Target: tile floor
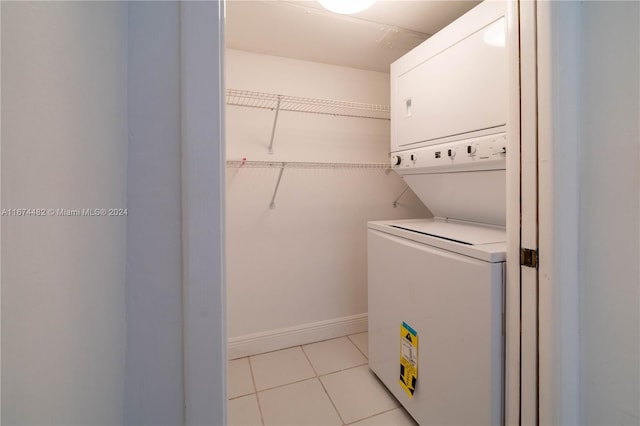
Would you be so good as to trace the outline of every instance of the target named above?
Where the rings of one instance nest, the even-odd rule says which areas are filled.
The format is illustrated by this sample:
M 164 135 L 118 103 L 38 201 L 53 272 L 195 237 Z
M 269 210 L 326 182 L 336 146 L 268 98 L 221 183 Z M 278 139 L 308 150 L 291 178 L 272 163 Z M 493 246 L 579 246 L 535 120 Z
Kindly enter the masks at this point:
M 228 416 L 229 426 L 279 425 L 298 426 L 310 425 L 319 426 L 342 425 L 415 426 L 415 423 L 367 367 L 367 332 L 353 335 L 229 361 L 228 374 Z

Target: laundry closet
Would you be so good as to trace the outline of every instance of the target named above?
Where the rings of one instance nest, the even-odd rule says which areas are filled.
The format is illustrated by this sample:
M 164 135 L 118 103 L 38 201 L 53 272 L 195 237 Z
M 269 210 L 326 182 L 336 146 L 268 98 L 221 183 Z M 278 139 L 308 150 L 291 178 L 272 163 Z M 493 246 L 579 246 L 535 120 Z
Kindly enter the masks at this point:
M 301 348 L 345 424 L 381 413 L 351 413 L 339 405 L 356 405 L 333 394 L 327 372 L 314 361 L 314 342 L 335 341 L 335 351 L 346 350 L 350 338 L 362 353 L 353 355 L 353 365 L 372 380 L 374 372 L 414 419 L 423 424 L 497 424 L 503 421 L 503 300 L 505 248 L 506 64 L 504 49 L 504 3 L 496 2 L 468 12 L 480 2 L 380 2 L 378 15 L 338 15 L 323 9 L 317 2 L 251 1 L 228 3 L 226 66 L 226 249 L 228 358 L 245 363 L 257 392 L 271 392 L 284 382 L 260 383 L 255 371 L 271 352 Z M 405 391 L 398 384 L 398 372 L 405 374 L 399 333 L 413 333 L 416 354 Z M 419 17 L 396 16 L 401 11 L 423 13 L 433 30 L 417 32 Z M 488 86 L 500 86 L 493 103 L 479 112 L 476 105 L 484 103 Z M 448 34 L 438 37 L 434 48 L 421 44 L 445 26 Z M 494 26 L 502 43 L 495 47 L 484 39 Z M 436 401 L 437 387 L 456 397 L 445 403 Z M 422 257 L 422 250 L 435 241 L 436 258 Z M 449 353 L 457 366 L 442 364 Z M 411 23 L 413 30 L 389 22 Z M 452 30 L 446 26 L 467 17 Z M 417 336 L 427 337 L 419 350 Z M 441 87 L 446 81 L 455 87 Z M 229 378 L 235 383 L 236 371 Z
M 366 223 L 371 220 L 429 217 L 430 213 L 389 165 L 390 123 L 388 64 L 420 43 L 429 35 L 391 25 L 353 16 L 332 14 L 315 2 L 228 2 L 227 12 L 226 93 L 227 222 L 226 227 L 227 269 L 227 316 L 230 358 L 235 358 L 366 330 L 367 294 Z M 436 31 L 474 6 L 477 2 L 426 2 L 420 7 L 408 8 L 412 2 L 403 2 L 405 10 L 438 11 Z M 418 17 L 399 17 L 397 22 L 419 21 Z M 379 54 L 384 61 L 365 59 Z M 355 38 L 342 47 L 340 39 Z M 381 5 L 394 12 L 392 4 Z

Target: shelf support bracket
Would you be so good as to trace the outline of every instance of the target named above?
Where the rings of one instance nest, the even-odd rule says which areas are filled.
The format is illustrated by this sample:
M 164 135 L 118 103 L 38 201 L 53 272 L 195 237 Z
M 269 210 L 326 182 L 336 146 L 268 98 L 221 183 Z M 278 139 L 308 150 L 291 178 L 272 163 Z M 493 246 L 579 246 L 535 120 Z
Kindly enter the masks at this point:
M 277 123 L 279 113 L 282 96 L 283 95 L 278 95 L 277 103 L 276 108 L 273 126 L 268 151 L 269 154 L 273 154 L 273 145 L 274 139 Z
M 281 167 L 280 170 L 276 185 L 274 191 L 270 204 L 269 208 L 273 210 L 276 207 L 275 202 L 276 197 L 279 187 L 286 163 L 283 162 Z
M 394 208 L 396 208 L 400 199 L 406 192 L 409 188 L 408 184 L 403 191 L 400 194 L 393 202 L 392 204 Z

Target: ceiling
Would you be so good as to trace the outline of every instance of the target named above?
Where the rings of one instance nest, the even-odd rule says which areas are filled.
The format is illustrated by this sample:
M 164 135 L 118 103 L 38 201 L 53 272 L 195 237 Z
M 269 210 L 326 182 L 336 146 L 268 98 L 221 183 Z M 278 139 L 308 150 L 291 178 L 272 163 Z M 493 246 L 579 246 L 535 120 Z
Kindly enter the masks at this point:
M 388 72 L 391 63 L 476 5 L 480 1 L 378 0 L 369 10 L 353 15 L 339 15 L 327 11 L 315 1 L 255 0 L 227 0 L 226 31 L 227 47 L 260 53 L 383 72 Z

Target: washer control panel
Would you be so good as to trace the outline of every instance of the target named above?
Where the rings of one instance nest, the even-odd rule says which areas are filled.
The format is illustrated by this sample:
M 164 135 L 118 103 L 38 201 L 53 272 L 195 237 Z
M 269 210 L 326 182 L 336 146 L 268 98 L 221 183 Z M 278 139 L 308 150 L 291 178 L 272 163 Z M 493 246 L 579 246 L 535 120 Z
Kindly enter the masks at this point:
M 402 151 L 393 152 L 391 156 L 391 167 L 401 174 L 434 173 L 481 170 L 497 170 L 506 168 L 506 156 L 507 142 L 505 133 L 502 133 L 462 140 Z

